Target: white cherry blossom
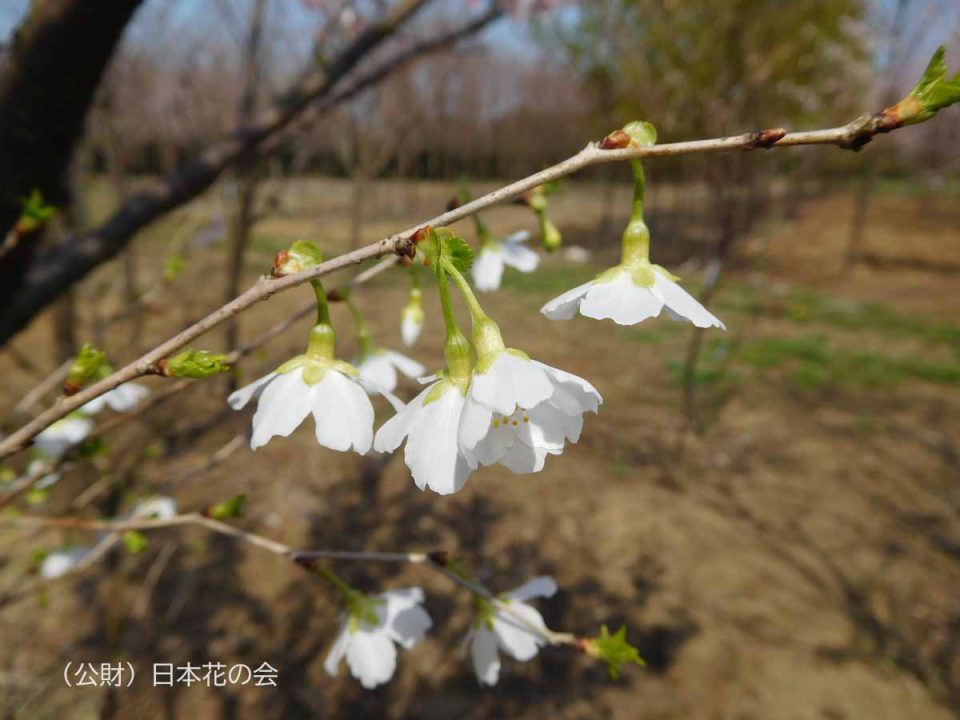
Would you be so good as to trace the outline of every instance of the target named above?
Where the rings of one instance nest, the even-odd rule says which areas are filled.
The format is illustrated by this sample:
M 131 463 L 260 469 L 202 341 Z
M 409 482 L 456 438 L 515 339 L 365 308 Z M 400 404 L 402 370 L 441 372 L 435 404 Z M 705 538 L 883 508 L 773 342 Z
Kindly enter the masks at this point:
M 564 293 L 545 304 L 540 312 L 552 320 L 565 320 L 573 318 L 578 311 L 584 316 L 596 319 L 611 319 L 621 325 L 632 325 L 659 315 L 664 308 L 702 328 L 711 327 L 725 328 L 724 324 L 674 281 L 677 279 L 660 266 L 645 262 L 629 265 L 620 265 L 600 274 L 593 280 Z
M 45 456 L 52 459 L 58 458 L 71 448 L 84 440 L 90 433 L 94 426 L 94 421 L 83 415 L 73 414 L 52 424 L 41 432 L 34 438 L 33 446 Z
M 339 633 L 324 662 L 324 669 L 332 676 L 336 676 L 341 662 L 345 657 L 351 673 L 368 690 L 390 681 L 395 671 L 397 655 L 395 643 L 408 650 L 420 642 L 432 624 L 430 617 L 421 606 L 424 600 L 424 593 L 420 587 L 409 587 L 366 597 L 365 610 L 358 616 L 350 612 L 343 620 Z
M 231 394 L 227 401 L 233 409 L 240 410 L 254 398 L 258 399 L 257 411 L 254 415 L 251 448 L 255 450 L 264 445 L 275 436 L 289 436 L 312 413 L 315 423 L 315 435 L 319 444 L 338 451 L 353 450 L 361 454 L 368 452 L 372 444 L 374 411 L 365 389 L 357 380 L 356 371 L 346 363 L 339 362 L 317 365 L 301 356 L 301 363 L 289 368 L 289 363 Z
M 451 494 L 461 489 L 472 471 L 469 463 L 459 450 L 457 438 L 465 397 L 460 385 L 445 376 L 431 384 L 407 405 L 400 410 L 377 431 L 373 448 L 379 452 L 393 452 L 406 439 L 404 459 L 412 474 L 417 487 L 422 490 L 428 488 L 440 494 Z
M 52 552 L 44 558 L 39 571 L 40 576 L 45 579 L 54 579 L 62 576 L 70 572 L 93 552 L 95 548 L 91 546 L 77 546 Z
M 458 448 L 472 468 L 499 463 L 517 473 L 539 472 L 544 466 L 546 456 L 562 453 L 566 441 L 578 442 L 585 411 L 596 412 L 603 398 L 587 380 L 531 359 L 521 352 L 513 349 L 503 349 L 483 357 L 474 372 L 466 397 L 459 425 Z
M 128 519 L 150 519 L 165 520 L 170 519 L 176 516 L 178 511 L 176 500 L 173 498 L 165 496 L 155 496 L 136 503 L 134 507 L 128 516 Z
M 481 685 L 494 686 L 498 682 L 501 665 L 500 650 L 518 661 L 528 661 L 537 655 L 540 648 L 547 644 L 545 638 L 533 629 L 538 628 L 546 631 L 546 625 L 540 612 L 526 602 L 534 598 L 549 598 L 555 594 L 557 587 L 553 577 L 540 576 L 499 597 L 499 603 L 493 603 L 481 599 L 478 604 L 482 612 L 467 637 L 469 643 L 474 670 Z
M 144 385 L 133 382 L 127 382 L 91 400 L 81 407 L 81 411 L 90 415 L 97 414 L 106 406 L 117 412 L 127 412 L 131 410 L 151 393 Z
M 528 273 L 532 272 L 539 266 L 539 257 L 536 252 L 521 244 L 530 238 L 530 233 L 524 230 L 511 234 L 499 242 L 491 240 L 483 243 L 472 267 L 472 272 L 476 288 L 483 292 L 493 291 L 500 287 L 505 264 L 521 272 Z

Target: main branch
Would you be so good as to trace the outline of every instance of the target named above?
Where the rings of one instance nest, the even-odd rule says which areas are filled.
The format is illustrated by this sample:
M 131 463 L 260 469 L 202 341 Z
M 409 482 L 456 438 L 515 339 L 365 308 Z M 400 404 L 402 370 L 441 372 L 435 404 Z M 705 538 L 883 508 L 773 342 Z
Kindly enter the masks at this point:
M 639 148 L 605 149 L 601 144 L 591 143 L 576 154 L 552 166 L 414 226 L 300 272 L 279 278 L 261 277 L 256 284 L 234 299 L 106 378 L 68 398 L 63 398 L 0 443 L 0 460 L 26 447 L 39 432 L 91 400 L 126 382 L 149 373 L 156 363 L 236 314 L 280 292 L 365 261 L 391 254 L 403 255 L 412 253 L 413 239 L 419 230 L 427 226 L 449 225 L 497 204 L 514 199 L 543 184 L 572 174 L 592 165 L 636 159 L 810 145 L 831 145 L 848 149 L 859 149 L 877 134 L 897 129 L 883 113 L 861 117 L 843 126 L 820 130 L 789 133 L 781 129 L 769 129 L 728 137 L 665 144 Z

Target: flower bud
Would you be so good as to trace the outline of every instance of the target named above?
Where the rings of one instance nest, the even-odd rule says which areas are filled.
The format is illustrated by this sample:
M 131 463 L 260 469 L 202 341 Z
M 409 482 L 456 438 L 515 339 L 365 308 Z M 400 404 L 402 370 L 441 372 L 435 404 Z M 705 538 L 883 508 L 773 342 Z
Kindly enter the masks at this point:
M 560 248 L 562 244 L 562 236 L 559 230 L 545 214 L 540 216 L 541 236 L 541 243 L 545 250 L 549 252 L 554 252 Z
M 413 288 L 410 293 L 408 300 L 401 313 L 401 333 L 404 344 L 409 347 L 415 343 L 421 332 L 424 320 L 424 313 L 422 305 L 422 291 L 418 288 Z

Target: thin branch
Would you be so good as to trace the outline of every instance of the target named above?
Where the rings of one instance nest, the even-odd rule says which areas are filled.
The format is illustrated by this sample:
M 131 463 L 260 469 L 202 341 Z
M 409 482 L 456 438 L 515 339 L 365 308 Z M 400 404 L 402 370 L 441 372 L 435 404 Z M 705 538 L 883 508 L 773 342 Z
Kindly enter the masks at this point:
M 30 412 L 33 407 L 49 392 L 55 387 L 62 383 L 69 371 L 73 361 L 72 359 L 68 359 L 28 392 L 23 397 L 14 408 L 15 413 L 25 414 Z
M 407 563 L 431 567 L 449 580 L 494 604 L 499 612 L 523 629 L 540 637 L 550 645 L 563 645 L 579 647 L 578 637 L 572 633 L 556 632 L 532 623 L 484 586 L 449 570 L 445 562 L 448 553 L 438 551 L 428 553 L 325 550 L 299 551 L 285 544 L 239 528 L 199 513 L 190 513 L 162 519 L 124 520 L 126 521 L 34 516 L 0 517 L 0 525 L 8 525 L 54 529 L 69 529 L 111 533 L 96 548 L 93 553 L 64 575 L 46 580 L 39 578 L 29 584 L 29 590 L 20 589 L 0 598 L 0 607 L 34 590 L 43 583 L 73 575 L 92 566 L 116 541 L 122 533 L 130 531 L 148 531 L 172 527 L 199 526 L 280 556 L 308 570 L 315 560 L 345 560 L 363 562 Z
M 648 147 L 607 150 L 592 142 L 570 158 L 421 223 L 298 273 L 276 278 L 264 276 L 245 292 L 110 376 L 69 398 L 63 399 L 0 442 L 0 460 L 25 447 L 37 433 L 90 400 L 128 381 L 149 373 L 156 363 L 236 314 L 278 293 L 367 260 L 391 254 L 405 255 L 411 252 L 414 233 L 425 227 L 449 225 L 492 206 L 518 197 L 543 184 L 572 174 L 593 165 L 637 159 L 786 147 L 802 145 L 830 145 L 856 150 L 877 134 L 895 129 L 883 123 L 882 114 L 858 118 L 843 126 L 823 130 L 789 133 L 781 129 L 770 129 L 722 138 L 672 143 Z

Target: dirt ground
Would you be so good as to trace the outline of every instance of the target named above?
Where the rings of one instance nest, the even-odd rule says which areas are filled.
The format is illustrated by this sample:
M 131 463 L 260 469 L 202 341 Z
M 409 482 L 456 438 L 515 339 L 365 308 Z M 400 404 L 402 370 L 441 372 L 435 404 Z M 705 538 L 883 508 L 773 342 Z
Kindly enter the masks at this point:
M 340 564 L 337 571 L 361 589 L 421 584 L 435 625 L 425 644 L 402 654 L 392 683 L 366 692 L 344 671 L 330 679 L 321 665 L 336 628 L 335 598 L 319 580 L 275 556 L 194 530 L 156 531 L 142 553 L 116 552 L 99 568 L 0 610 L 0 716 L 7 718 L 461 718 L 823 720 L 947 719 L 960 716 L 960 294 L 956 197 L 936 201 L 887 191 L 874 199 L 861 264 L 842 268 L 853 199 L 841 194 L 805 202 L 788 221 L 763 223 L 742 240 L 742 259 L 713 303 L 729 332 L 707 334 L 697 393 L 704 432 L 690 431 L 677 378 L 690 330 L 663 318 L 629 330 L 591 320 L 551 323 L 536 312 L 548 298 L 592 276 L 608 258 L 602 253 L 582 266 L 551 257 L 530 277 L 507 270 L 504 289 L 482 300 L 512 346 L 592 381 L 606 400 L 597 416 L 587 416 L 581 441 L 531 477 L 491 467 L 475 474 L 462 492 L 448 498 L 417 492 L 401 460 L 357 459 L 318 448 L 308 427 L 253 453 L 243 447 L 204 472 L 209 457 L 249 425 L 250 413 L 225 410 L 223 381 L 204 382 L 106 438 L 110 452 L 75 468 L 32 513 L 97 515 L 152 491 L 175 494 L 183 509 L 198 509 L 243 491 L 250 502 L 242 526 L 297 547 L 386 550 L 443 548 L 460 555 L 494 591 L 507 590 L 538 574 L 554 574 L 561 590 L 539 605 L 550 628 L 586 634 L 623 624 L 647 663 L 612 681 L 600 665 L 568 649 L 550 648 L 529 664 L 506 659 L 498 686 L 481 690 L 459 648 L 472 616 L 469 596 L 426 568 Z M 156 297 L 141 329 L 101 320 L 122 307 L 114 290 L 120 266 L 106 268 L 80 290 L 84 334 L 97 334 L 117 362 L 215 304 L 219 294 L 221 245 L 195 249 L 181 278 Z M 298 237 L 315 237 L 336 248 L 347 235 L 347 187 L 319 180 L 283 190 L 281 208 L 256 228 L 248 280 L 267 267 L 273 252 Z M 269 662 L 279 669 L 279 689 L 153 689 L 148 678 L 151 662 Z M 50 322 L 43 319 L 1 355 L 3 407 L 9 408 L 52 367 Z M 426 184 L 399 188 L 383 184 L 365 234 L 372 238 L 429 215 L 451 188 Z M 356 295 L 380 344 L 397 349 L 405 283 L 389 275 Z M 18 531 L 0 525 L 0 590 L 18 582 L 35 549 L 85 540 L 80 533 Z M 555 219 L 571 243 L 594 245 L 601 188 L 575 185 L 554 201 Z M 141 675 L 132 689 L 66 689 L 62 676 L 66 661 L 130 660 Z M 171 238 L 209 214 L 210 203 L 152 229 L 137 249 L 141 284 L 153 283 Z M 310 299 L 304 289 L 278 295 L 243 318 L 242 335 L 249 339 Z M 301 349 L 307 320 L 242 364 L 248 380 Z M 442 328 L 436 300 L 428 293 L 426 329 L 415 356 L 438 367 Z M 522 208 L 505 208 L 487 218 L 498 231 L 532 224 Z M 343 355 L 353 351 L 348 315 L 335 307 Z M 78 511 L 70 503 L 96 480 L 100 486 Z M 654 254 L 668 254 L 669 237 L 654 237 Z

